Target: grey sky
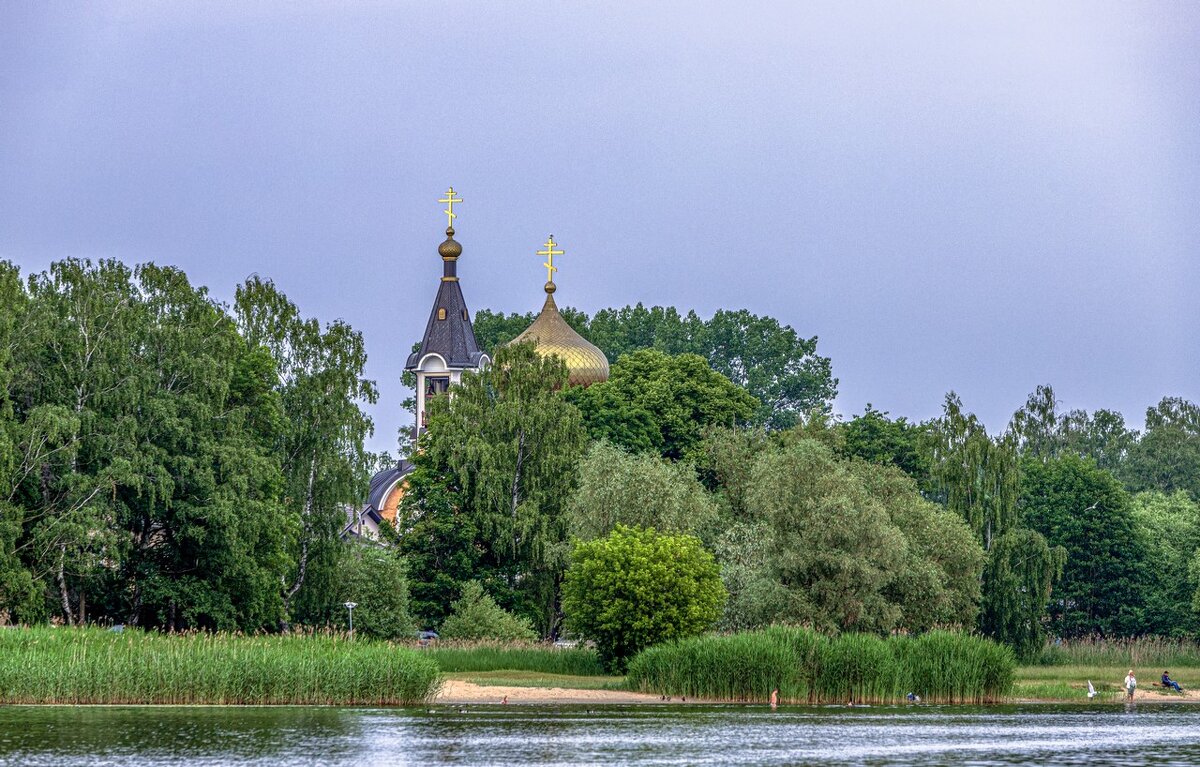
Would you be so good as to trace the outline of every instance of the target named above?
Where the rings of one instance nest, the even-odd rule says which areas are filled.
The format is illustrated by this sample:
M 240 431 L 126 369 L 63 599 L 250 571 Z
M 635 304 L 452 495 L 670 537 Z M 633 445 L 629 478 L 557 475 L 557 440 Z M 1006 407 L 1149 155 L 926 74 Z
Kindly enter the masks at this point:
M 451 183 L 465 198 L 456 227 L 465 252 L 458 268 L 469 307 L 525 312 L 540 307 L 544 273 L 534 252 L 551 231 L 563 247 L 558 300 L 587 310 L 642 302 L 711 311 L 745 307 L 817 336 L 840 381 L 839 411 L 857 414 L 866 403 L 918 419 L 935 415 L 948 389 L 997 429 L 1038 383 L 1051 382 L 1066 407 L 1117 408 L 1139 426 L 1144 408 L 1168 393 L 1200 400 L 1197 292 L 1200 233 L 1200 3 L 553 3 L 128 3 L 79 5 L 11 1 L 0 6 L 0 254 L 30 272 L 70 255 L 174 263 L 224 299 L 251 272 L 272 278 L 310 315 L 344 318 L 363 332 L 381 396 L 374 449 L 394 449 L 404 393 L 398 380 L 408 349 L 423 330 L 441 268 L 435 251 L 445 224 L 436 200 Z

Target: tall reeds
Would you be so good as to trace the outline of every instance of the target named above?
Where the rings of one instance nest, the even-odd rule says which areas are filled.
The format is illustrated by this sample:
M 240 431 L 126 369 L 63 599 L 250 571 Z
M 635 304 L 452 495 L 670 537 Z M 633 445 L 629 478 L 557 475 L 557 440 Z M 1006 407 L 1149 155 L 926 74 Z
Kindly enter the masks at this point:
M 199 633 L 169 635 L 131 630 L 115 633 L 101 629 L 32 628 L 0 630 L 0 702 L 56 704 L 245 704 L 402 705 L 426 700 L 438 686 L 437 663 L 410 649 L 383 642 L 353 640 L 338 635 L 291 635 L 251 636 Z
M 1193 667 L 1200 666 L 1200 643 L 1193 640 L 1158 637 L 1143 637 L 1139 638 L 1116 639 L 1094 638 L 1052 641 L 1047 643 L 1036 659 L 1038 665 L 1053 666 L 1114 666 Z
M 831 638 L 803 628 L 777 626 L 761 631 L 699 637 L 649 648 L 635 657 L 629 664 L 627 683 L 630 688 L 658 694 L 720 700 L 767 700 L 772 689 L 778 688 L 782 701 L 810 703 L 886 703 L 902 701 L 910 691 L 931 703 L 987 703 L 1003 699 L 1012 689 L 1016 663 L 1010 649 L 977 636 L 934 631 L 916 638 L 847 634 Z
M 562 648 L 540 643 L 495 642 L 480 642 L 441 644 L 429 647 L 421 652 L 436 661 L 443 672 L 484 672 L 500 670 L 533 672 L 564 675 L 597 676 L 606 674 L 595 649 L 582 647 Z

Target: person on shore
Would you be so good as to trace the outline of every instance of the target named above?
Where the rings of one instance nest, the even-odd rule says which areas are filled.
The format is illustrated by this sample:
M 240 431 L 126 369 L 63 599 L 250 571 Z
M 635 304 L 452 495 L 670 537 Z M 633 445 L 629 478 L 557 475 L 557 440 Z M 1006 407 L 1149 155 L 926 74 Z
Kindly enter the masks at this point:
M 1165 688 L 1170 688 L 1175 690 L 1178 692 L 1183 692 L 1182 688 L 1176 681 L 1171 679 L 1169 675 L 1169 671 L 1165 670 L 1164 671 L 1161 678 L 1162 686 Z
M 777 687 L 772 690 L 770 697 L 770 706 L 772 709 L 776 709 L 778 705 L 778 689 Z
M 1137 681 L 1132 668 L 1125 677 L 1124 684 L 1127 694 L 1127 700 L 1133 701 L 1137 686 Z

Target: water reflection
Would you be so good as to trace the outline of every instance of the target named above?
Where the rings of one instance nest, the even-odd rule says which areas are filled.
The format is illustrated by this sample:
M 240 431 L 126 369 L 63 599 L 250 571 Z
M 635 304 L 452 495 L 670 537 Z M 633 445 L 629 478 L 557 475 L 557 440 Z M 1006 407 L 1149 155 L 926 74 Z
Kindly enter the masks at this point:
M 580 765 L 587 764 L 680 765 L 786 765 L 790 764 L 937 765 L 1190 765 L 1200 763 L 1200 748 L 1195 735 L 1200 722 L 1200 710 L 1179 706 L 1016 707 L 979 709 L 957 707 L 811 708 L 724 706 L 692 707 L 554 707 L 486 706 L 403 709 L 120 707 L 0 707 L 0 765 L 377 765 Z

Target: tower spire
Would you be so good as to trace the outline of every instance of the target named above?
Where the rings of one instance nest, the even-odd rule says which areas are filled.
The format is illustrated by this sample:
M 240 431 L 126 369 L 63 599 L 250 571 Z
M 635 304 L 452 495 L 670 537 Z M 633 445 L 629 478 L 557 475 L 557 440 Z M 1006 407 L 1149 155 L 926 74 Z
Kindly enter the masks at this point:
M 546 256 L 547 260 L 543 264 L 547 269 L 547 281 L 545 287 L 546 293 L 553 293 L 555 289 L 553 277 L 558 268 L 553 265 L 553 260 L 555 255 L 563 255 L 564 251 L 560 249 L 556 250 L 557 245 L 551 233 L 544 244 L 545 250 L 538 250 L 537 255 Z
M 462 202 L 462 198 L 457 196 L 453 187 L 449 187 L 445 197 L 438 201 L 447 206 L 443 212 L 448 218 L 448 225 L 446 231 L 447 239 L 439 246 L 438 251 L 444 263 L 443 281 L 457 281 L 456 268 L 456 262 L 462 251 L 462 246 L 454 240 L 455 231 L 452 224 L 457 215 L 453 210 L 454 204 Z

